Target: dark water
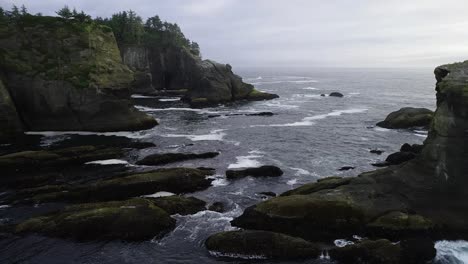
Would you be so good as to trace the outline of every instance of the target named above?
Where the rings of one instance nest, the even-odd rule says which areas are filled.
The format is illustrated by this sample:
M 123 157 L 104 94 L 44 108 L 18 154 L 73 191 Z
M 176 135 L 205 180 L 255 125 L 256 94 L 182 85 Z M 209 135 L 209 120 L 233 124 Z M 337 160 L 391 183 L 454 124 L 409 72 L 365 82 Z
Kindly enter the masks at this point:
M 426 136 L 425 131 L 389 130 L 375 128 L 373 124 L 382 120 L 390 112 L 405 106 L 435 108 L 434 78 L 431 69 L 391 70 L 346 69 L 340 70 L 311 69 L 307 70 L 245 70 L 239 72 L 246 81 L 255 85 L 258 89 L 279 94 L 281 99 L 270 101 L 241 103 L 206 109 L 190 109 L 177 100 L 158 101 L 154 98 L 144 98 L 136 96 L 135 101 L 139 108 L 155 116 L 161 125 L 151 130 L 132 133 L 110 133 L 104 134 L 123 136 L 136 140 L 155 143 L 158 147 L 133 152 L 125 159 L 131 163 L 144 156 L 158 152 L 191 152 L 218 151 L 222 154 L 215 159 L 184 162 L 172 166 L 214 167 L 217 171 L 213 187 L 192 195 L 211 203 L 219 200 L 227 205 L 228 211 L 224 214 L 206 211 L 189 216 L 174 216 L 177 220 L 177 228 L 163 239 L 141 243 L 107 242 L 80 243 L 37 236 L 20 237 L 8 237 L 0 240 L 0 263 L 245 263 L 245 260 L 235 261 L 211 257 L 203 246 L 204 240 L 211 234 L 221 231 L 234 229 L 228 223 L 246 208 L 265 199 L 258 192 L 270 191 L 280 193 L 324 177 L 336 175 L 350 177 L 374 169 L 370 164 L 385 159 L 386 155 L 398 150 L 403 143 L 422 143 Z M 269 179 L 257 179 L 247 178 L 235 181 L 224 180 L 225 169 L 258 165 L 277 165 L 286 172 L 282 177 Z M 467 244 L 460 243 L 439 244 L 439 263 L 462 263 Z M 46 205 L 37 205 L 33 208 L 0 208 L 0 219 L 21 217 L 25 211 L 38 213 L 47 209 Z M 47 145 L 67 142 L 72 136 L 61 133 L 46 133 L 46 137 L 42 138 L 41 145 Z M 225 116 L 229 114 L 249 113 L 267 111 L 275 113 L 273 117 L 242 116 Z M 336 91 L 343 93 L 345 98 L 323 97 L 319 95 Z M 324 259 L 304 261 L 300 263 L 326 263 L 330 261 Z M 370 149 L 379 149 L 386 152 L 381 156 L 371 154 Z M 355 170 L 343 172 L 337 170 L 344 166 L 354 166 Z M 209 115 L 222 115 L 210 119 Z

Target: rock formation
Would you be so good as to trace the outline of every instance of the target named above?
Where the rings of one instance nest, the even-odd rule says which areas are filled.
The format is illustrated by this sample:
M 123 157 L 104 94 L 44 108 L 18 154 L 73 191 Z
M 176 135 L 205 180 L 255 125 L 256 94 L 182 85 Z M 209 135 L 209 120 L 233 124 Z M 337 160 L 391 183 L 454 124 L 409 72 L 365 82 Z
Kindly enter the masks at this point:
M 419 127 L 425 127 L 427 128 L 430 124 L 434 113 L 431 110 L 423 108 L 415 108 L 407 107 L 391 113 L 387 116 L 385 120 L 378 123 L 377 122 L 377 126 L 390 129 L 399 129 Z
M 429 135 L 424 144 L 421 154 L 411 161 L 395 166 L 362 174 L 355 178 L 339 178 L 335 177 L 324 179 L 316 183 L 311 183 L 272 199 L 265 201 L 246 209 L 242 215 L 232 221 L 232 225 L 243 228 L 272 231 L 300 237 L 310 241 L 327 241 L 353 235 L 390 239 L 394 241 L 414 237 L 425 238 L 431 240 L 457 238 L 467 239 L 468 235 L 466 223 L 468 208 L 466 189 L 468 185 L 468 166 L 466 162 L 468 150 L 467 134 L 468 98 L 466 89 L 468 61 L 462 63 L 440 66 L 435 71 L 437 82 L 437 109 L 430 127 Z
M 129 98 L 129 85 L 133 80 L 133 72 L 122 62 L 114 36 L 109 28 L 91 23 L 82 23 L 54 17 L 44 17 L 27 15 L 22 17 L 16 23 L 0 24 L 0 74 L 6 89 L 1 84 L 0 89 L 1 97 L 0 106 L 10 112 L 7 122 L 2 122 L 2 131 L 20 131 L 17 115 L 25 130 L 67 130 L 106 131 L 139 130 L 153 127 L 157 123 L 154 119 L 138 111 L 133 107 Z M 13 103 L 9 102 L 8 93 Z M 17 114 L 15 114 L 13 104 L 16 108 Z M 3 128 L 7 125 L 8 129 Z
M 252 85 L 243 82 L 241 77 L 235 75 L 232 71 L 232 67 L 228 64 L 222 64 L 209 60 L 203 60 L 199 57 L 194 55 L 188 50 L 182 47 L 169 47 L 163 48 L 155 46 L 151 47 L 137 46 L 128 46 L 122 45 L 121 50 L 122 56 L 125 63 L 145 76 L 140 84 L 144 83 L 145 90 L 152 91 L 146 87 L 153 87 L 157 90 L 186 90 L 187 92 L 185 99 L 194 106 L 201 106 L 244 99 L 249 100 L 260 100 L 273 99 L 279 97 L 276 95 L 260 92 L 254 89 Z M 141 91 L 140 85 L 135 91 Z

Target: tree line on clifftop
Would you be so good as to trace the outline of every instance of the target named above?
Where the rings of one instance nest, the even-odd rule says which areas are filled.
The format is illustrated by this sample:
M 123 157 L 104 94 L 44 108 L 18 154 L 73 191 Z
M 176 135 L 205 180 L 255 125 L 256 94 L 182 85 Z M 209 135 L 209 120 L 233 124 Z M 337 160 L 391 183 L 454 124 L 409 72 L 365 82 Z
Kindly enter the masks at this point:
M 178 24 L 162 21 L 158 15 L 147 18 L 145 22 L 142 17 L 132 10 L 119 12 L 113 15 L 109 18 L 97 17 L 94 19 L 83 11 L 77 11 L 75 8 L 71 9 L 67 5 L 55 13 L 65 21 L 108 26 L 112 30 L 119 45 L 141 45 L 165 47 L 183 47 L 188 49 L 193 55 L 201 57 L 200 48 L 197 43 L 186 38 Z M 26 17 L 43 16 L 39 13 L 34 15 L 30 14 L 25 6 L 18 7 L 14 5 L 10 10 L 6 10 L 0 6 L 0 23 L 16 23 Z

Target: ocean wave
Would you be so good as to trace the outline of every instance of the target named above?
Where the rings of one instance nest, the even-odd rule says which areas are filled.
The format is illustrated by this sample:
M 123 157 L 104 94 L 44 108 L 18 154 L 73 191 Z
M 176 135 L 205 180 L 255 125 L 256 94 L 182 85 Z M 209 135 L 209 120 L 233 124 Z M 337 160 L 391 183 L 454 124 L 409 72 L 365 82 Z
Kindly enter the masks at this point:
M 274 127 L 286 127 L 305 126 L 310 126 L 314 125 L 316 120 L 321 120 L 330 117 L 335 117 L 340 116 L 344 114 L 353 114 L 366 112 L 369 110 L 365 108 L 361 108 L 359 109 L 335 110 L 329 113 L 307 117 L 306 117 L 301 121 L 292 123 L 282 124 L 259 125 L 253 125 L 250 127 L 261 127 L 265 126 Z
M 160 98 L 162 99 L 158 99 L 158 101 L 165 102 L 179 101 L 182 99 L 180 98 Z
M 267 81 L 253 82 L 250 84 L 255 85 L 264 85 L 273 84 L 290 83 L 302 84 L 309 83 L 318 83 L 318 81 L 316 80 L 280 80 L 278 81 Z
M 219 111 L 212 111 L 204 109 L 184 108 L 173 108 L 175 107 L 167 108 L 152 108 L 144 106 L 138 105 L 134 105 L 136 106 L 134 107 L 143 112 L 151 112 L 170 111 L 186 111 L 195 112 L 203 114 L 221 114 L 225 112 Z
M 307 90 L 318 90 L 318 88 L 312 87 L 305 87 L 300 89 Z
M 292 180 L 288 180 L 286 184 L 292 186 L 296 184 L 297 184 L 298 179 L 297 181 L 297 179 L 290 179 Z
M 124 160 L 114 159 L 109 159 L 105 160 L 98 160 L 85 163 L 85 164 L 90 165 L 123 165 L 130 166 L 129 162 Z
M 258 151 L 254 150 L 249 152 L 249 155 L 236 157 L 237 162 L 232 164 L 228 165 L 228 169 L 248 168 L 249 167 L 257 167 L 261 166 L 261 164 L 257 159 L 264 157 L 262 156 L 263 152 Z
M 223 139 L 226 135 L 226 133 L 222 132 L 226 130 L 225 129 L 219 129 L 215 130 L 211 130 L 209 134 L 197 135 L 177 134 L 170 134 L 162 135 L 162 137 L 175 138 L 179 138 L 184 137 L 189 139 L 193 141 L 222 141 Z
M 438 241 L 435 245 L 436 251 L 437 249 L 437 254 L 435 259 L 435 263 L 446 264 L 444 263 L 451 264 L 457 264 L 468 263 L 468 242 L 459 240 L 460 241 L 449 241 L 443 240 L 445 241 Z
M 155 198 L 166 197 L 173 196 L 177 195 L 171 192 L 161 191 L 159 192 L 157 192 L 153 194 L 148 195 L 144 195 L 140 197 L 147 198 Z
M 311 175 L 312 174 L 308 171 L 304 169 L 300 168 L 291 168 L 291 169 L 296 171 L 295 176 L 307 175 Z

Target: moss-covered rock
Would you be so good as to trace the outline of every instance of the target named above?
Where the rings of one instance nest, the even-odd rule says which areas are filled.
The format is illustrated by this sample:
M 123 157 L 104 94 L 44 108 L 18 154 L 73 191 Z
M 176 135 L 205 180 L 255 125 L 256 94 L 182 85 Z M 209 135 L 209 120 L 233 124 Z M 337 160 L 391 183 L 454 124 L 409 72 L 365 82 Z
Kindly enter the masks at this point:
M 7 87 L 27 130 L 37 130 L 112 131 L 149 129 L 157 124 L 154 119 L 140 112 L 132 106 L 129 95 L 129 85 L 133 80 L 133 72 L 123 64 L 113 33 L 106 28 L 92 23 L 85 23 L 53 17 L 29 16 L 21 17 L 15 24 L 0 24 L 0 65 L 3 70 L 4 82 Z
M 149 198 L 154 204 L 163 209 L 170 214 L 174 214 L 187 215 L 194 214 L 201 211 L 206 210 L 206 202 L 201 200 L 194 197 L 187 197 L 176 195 L 172 196 L 163 197 L 155 198 Z
M 205 159 L 214 158 L 220 154 L 217 152 L 208 152 L 199 154 L 193 153 L 174 153 L 156 154 L 150 155 L 137 162 L 138 165 L 146 165 L 150 166 L 163 165 L 171 163 L 178 162 L 195 159 Z
M 382 239 L 377 241 L 365 240 L 356 244 L 346 246 L 346 247 L 332 249 L 329 253 L 331 258 L 338 261 L 339 263 L 350 264 L 364 263 L 371 264 L 397 264 L 404 263 L 400 261 L 401 259 L 401 249 L 399 245 L 391 242 L 391 241 Z
M 76 205 L 67 207 L 63 210 L 49 215 L 33 218 L 25 221 L 16 226 L 15 232 L 20 233 L 39 233 L 52 236 L 77 239 L 78 240 L 103 240 L 118 239 L 132 241 L 140 241 L 149 239 L 163 234 L 169 231 L 175 227 L 175 221 L 163 210 L 147 200 L 143 199 L 133 199 L 125 201 Z
M 103 180 L 91 185 L 83 185 L 66 188 L 66 191 L 44 193 L 31 197 L 31 201 L 36 203 L 57 201 L 80 202 L 86 202 L 122 200 L 137 196 L 148 195 L 162 191 L 166 191 L 178 194 L 182 194 L 202 190 L 211 186 L 211 180 L 206 178 L 213 172 L 203 170 L 184 168 L 172 168 L 170 169 L 162 169 L 150 172 L 130 175 L 108 180 Z
M 52 167 L 74 165 L 79 165 L 90 161 L 110 159 L 121 157 L 124 152 L 119 148 L 104 148 L 92 146 L 81 146 L 77 147 L 73 147 L 54 150 L 24 151 L 0 156 L 0 166 L 4 169 L 27 170 L 34 170 L 38 168 L 44 169 L 46 167 Z
M 319 179 L 317 182 L 313 183 L 306 184 L 300 187 L 286 192 L 280 195 L 282 196 L 297 195 L 305 195 L 320 191 L 321 190 L 328 189 L 332 189 L 342 185 L 348 184 L 351 180 L 351 178 L 333 177 L 327 177 L 329 178 Z
M 433 222 L 431 220 L 419 215 L 412 214 L 408 214 L 401 212 L 391 212 L 379 217 L 367 225 L 368 232 L 377 235 L 387 237 L 405 237 L 417 235 L 422 235 L 427 234 L 435 227 Z
M 389 114 L 384 121 L 378 123 L 377 125 L 384 128 L 395 129 L 399 129 L 417 127 L 429 127 L 434 114 L 431 110 L 423 108 L 415 108 L 407 107 L 399 110 L 395 112 Z
M 271 99 L 275 99 L 280 97 L 279 96 L 275 94 L 272 94 L 256 90 L 257 89 L 253 89 L 247 96 L 246 99 L 252 101 L 273 100 Z
M 205 241 L 205 245 L 212 255 L 219 256 L 237 258 L 250 258 L 273 259 L 294 259 L 317 258 L 320 254 L 319 246 L 299 238 L 289 236 L 282 234 L 264 231 L 254 231 L 246 230 L 244 231 L 232 231 L 219 233 L 211 236 Z

